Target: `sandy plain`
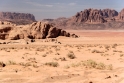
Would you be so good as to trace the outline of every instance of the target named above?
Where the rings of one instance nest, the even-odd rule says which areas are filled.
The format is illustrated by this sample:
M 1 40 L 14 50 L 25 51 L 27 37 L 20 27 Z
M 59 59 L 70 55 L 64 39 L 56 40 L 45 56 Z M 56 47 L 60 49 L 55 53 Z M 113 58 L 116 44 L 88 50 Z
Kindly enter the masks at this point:
M 84 31 L 68 30 L 69 31 L 67 32 L 74 33 L 80 36 L 79 38 L 75 38 L 59 37 L 57 38 L 57 42 L 52 42 L 45 40 L 35 40 L 35 42 L 29 42 L 29 44 L 22 43 L 23 40 L 15 40 L 17 41 L 9 40 L 0 40 L 0 42 L 11 42 L 8 44 L 0 44 L 0 83 L 124 83 L 124 31 Z

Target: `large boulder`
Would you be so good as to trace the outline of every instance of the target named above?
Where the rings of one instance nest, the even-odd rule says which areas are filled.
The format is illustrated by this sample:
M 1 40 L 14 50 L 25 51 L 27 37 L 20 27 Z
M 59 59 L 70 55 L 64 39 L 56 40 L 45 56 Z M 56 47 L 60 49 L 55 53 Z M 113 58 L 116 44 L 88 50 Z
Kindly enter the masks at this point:
M 59 29 L 55 27 L 51 27 L 49 30 L 47 37 L 48 38 L 55 38 L 59 36 L 60 35 L 61 29 Z
M 13 30 L 12 30 L 9 32 L 8 39 L 15 40 L 28 38 L 29 34 L 27 31 L 19 29 L 15 29 Z
M 34 34 L 34 32 L 35 30 L 35 33 L 38 33 L 37 35 L 40 36 L 39 38 L 42 39 L 46 38 L 46 37 L 51 26 L 50 24 L 46 23 L 39 22 L 35 22 L 31 24 L 31 28 L 30 26 L 32 36 L 36 35 L 36 34 Z M 40 35 L 38 35 L 39 33 L 40 33 Z

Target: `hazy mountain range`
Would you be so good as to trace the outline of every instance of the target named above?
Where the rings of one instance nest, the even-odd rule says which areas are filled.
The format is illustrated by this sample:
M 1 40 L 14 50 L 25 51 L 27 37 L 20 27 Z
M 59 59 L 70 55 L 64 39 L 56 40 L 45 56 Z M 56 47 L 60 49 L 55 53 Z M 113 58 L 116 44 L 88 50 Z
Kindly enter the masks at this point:
M 107 9 L 93 9 L 89 8 L 91 9 L 86 9 L 82 11 L 78 12 L 74 16 L 70 16 L 70 18 L 61 17 L 56 19 L 50 19 L 50 18 L 42 20 L 43 22 L 47 22 L 51 23 L 57 27 L 59 28 L 66 29 L 77 29 L 94 30 L 98 29 L 102 30 L 107 29 L 124 29 L 124 9 L 123 9 L 119 12 L 115 11 L 117 10 Z M 31 23 L 36 21 L 35 18 L 36 17 L 32 14 L 18 13 L 13 12 L 15 13 L 9 12 L 0 12 L 0 20 L 3 21 L 7 21 L 12 22 L 18 24 L 31 24 Z

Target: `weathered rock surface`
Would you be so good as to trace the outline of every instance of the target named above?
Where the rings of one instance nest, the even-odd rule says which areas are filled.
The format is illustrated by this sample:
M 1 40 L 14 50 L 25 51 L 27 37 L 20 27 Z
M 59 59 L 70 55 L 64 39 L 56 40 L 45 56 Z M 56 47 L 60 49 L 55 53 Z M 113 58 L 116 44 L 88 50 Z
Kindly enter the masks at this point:
M 55 38 L 59 36 L 63 36 L 70 37 L 70 33 L 67 32 L 58 28 L 54 27 L 52 24 L 40 22 L 35 22 L 29 25 L 21 26 L 16 26 L 10 23 L 12 25 L 7 25 L 2 23 L 0 26 L 0 39 L 4 39 L 2 40 L 7 39 L 13 40 L 24 39 L 29 39 L 27 38 L 32 39 L 40 39 L 51 38 Z M 78 36 L 74 34 L 71 35 L 75 35 L 73 37 L 77 38 Z
M 34 15 L 33 14 L 25 13 L 18 13 L 12 12 L 14 13 L 10 12 L 0 12 L 0 20 L 3 21 L 7 21 L 12 22 L 16 24 L 29 24 L 35 21 L 36 21 Z

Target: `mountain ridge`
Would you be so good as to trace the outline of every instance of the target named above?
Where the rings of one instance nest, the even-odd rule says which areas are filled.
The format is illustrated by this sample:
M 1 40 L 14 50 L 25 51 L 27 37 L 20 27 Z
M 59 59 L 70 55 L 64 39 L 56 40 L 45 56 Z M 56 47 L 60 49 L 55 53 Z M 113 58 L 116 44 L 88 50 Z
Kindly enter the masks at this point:
M 99 30 L 110 29 L 124 29 L 124 9 L 123 9 L 119 12 L 115 11 L 117 10 L 109 9 L 93 9 L 91 8 L 87 9 L 82 10 L 84 11 L 76 12 L 78 13 L 73 16 L 69 18 L 63 18 L 65 17 L 60 18 L 62 17 L 55 19 L 45 19 L 41 21 L 46 21 L 50 23 L 52 23 L 57 26 L 58 26 L 63 29 L 77 29 L 92 30 L 96 30 L 94 29 L 98 30 L 101 29 Z
M 24 25 L 27 24 L 31 24 L 31 23 L 36 21 L 35 18 L 36 17 L 32 14 L 28 13 L 23 13 L 9 12 L 0 12 L 0 21 L 6 21 L 14 23 L 18 25 L 22 25 L 20 24 Z

